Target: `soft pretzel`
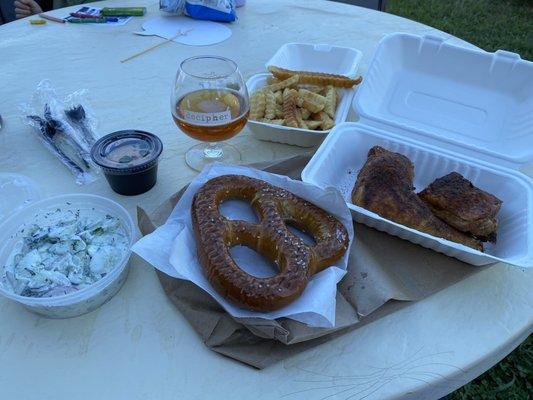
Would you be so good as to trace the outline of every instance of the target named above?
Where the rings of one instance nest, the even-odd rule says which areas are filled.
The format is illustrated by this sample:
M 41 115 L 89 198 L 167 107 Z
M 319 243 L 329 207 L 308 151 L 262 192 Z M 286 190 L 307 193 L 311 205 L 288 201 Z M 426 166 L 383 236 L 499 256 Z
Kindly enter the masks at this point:
M 224 175 L 210 180 L 200 188 L 194 197 L 191 210 L 198 256 L 207 278 L 219 293 L 241 306 L 258 311 L 266 311 L 279 309 L 299 297 L 305 288 L 311 276 L 338 261 L 347 250 L 349 242 L 347 230 L 338 220 L 323 210 L 288 191 L 257 179 L 239 175 Z M 243 245 L 255 250 L 275 263 L 279 269 L 279 273 L 275 276 L 264 278 L 255 277 L 241 270 L 230 255 L 230 248 L 237 245 Z M 229 199 L 241 199 L 249 202 L 260 220 L 258 224 L 237 220 L 230 220 L 221 215 L 219 209 L 220 204 Z M 314 246 L 309 246 L 286 227 L 288 223 L 313 236 L 315 242 Z

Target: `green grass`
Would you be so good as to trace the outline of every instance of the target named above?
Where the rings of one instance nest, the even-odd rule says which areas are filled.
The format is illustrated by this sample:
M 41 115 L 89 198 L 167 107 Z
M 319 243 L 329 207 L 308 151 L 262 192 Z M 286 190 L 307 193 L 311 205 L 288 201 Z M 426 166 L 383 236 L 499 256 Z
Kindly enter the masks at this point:
M 402 16 L 428 25 L 449 33 L 476 45 L 484 50 L 491 51 L 502 49 L 518 53 L 524 59 L 533 61 L 533 0 L 388 0 L 386 11 L 390 13 Z
M 527 400 L 533 398 L 533 336 L 529 336 L 520 346 L 499 363 L 482 375 L 446 397 L 446 400 Z
M 519 53 L 523 59 L 533 60 L 533 0 L 388 0 L 386 12 L 399 15 L 429 25 L 472 43 L 485 50 L 490 51 L 501 49 Z M 533 339 L 530 335 L 520 346 L 494 367 L 476 379 L 446 397 L 446 400 L 528 400 L 533 398 Z

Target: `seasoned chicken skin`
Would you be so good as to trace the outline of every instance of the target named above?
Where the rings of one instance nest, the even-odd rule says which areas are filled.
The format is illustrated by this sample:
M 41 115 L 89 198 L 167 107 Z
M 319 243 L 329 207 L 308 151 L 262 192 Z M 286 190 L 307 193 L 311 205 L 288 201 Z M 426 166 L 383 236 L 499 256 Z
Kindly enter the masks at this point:
M 482 242 L 450 226 L 434 215 L 426 204 L 418 196 L 413 188 L 414 167 L 410 160 L 403 155 L 389 151 L 379 146 L 375 146 L 368 151 L 368 159 L 359 173 L 352 194 L 352 202 L 383 217 L 393 221 L 437 237 L 460 243 L 478 250 L 483 251 Z
M 450 225 L 461 231 L 470 233 L 478 237 L 490 238 L 495 239 L 495 232 L 498 226 L 498 222 L 496 216 L 502 206 L 502 201 L 493 195 L 478 188 L 460 174 L 455 171 L 445 176 L 437 179 L 419 194 L 419 197 L 426 203 L 433 213 Z

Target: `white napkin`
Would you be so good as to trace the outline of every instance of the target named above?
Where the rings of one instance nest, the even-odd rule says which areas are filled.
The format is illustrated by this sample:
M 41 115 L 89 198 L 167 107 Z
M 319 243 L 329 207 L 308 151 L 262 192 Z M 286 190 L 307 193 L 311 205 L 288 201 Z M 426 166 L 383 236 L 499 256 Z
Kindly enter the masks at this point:
M 217 293 L 204 276 L 202 267 L 198 262 L 190 212 L 193 196 L 204 183 L 217 176 L 231 174 L 244 175 L 266 181 L 276 186 L 281 187 L 322 208 L 337 218 L 348 230 L 351 247 L 354 237 L 351 214 L 339 192 L 333 189 L 324 189 L 279 175 L 240 166 L 232 166 L 216 163 L 207 167 L 194 179 L 177 204 L 165 224 L 140 240 L 133 247 L 133 251 L 139 255 L 159 270 L 169 275 L 180 279 L 189 280 L 207 292 L 231 315 L 236 318 L 261 318 L 270 320 L 284 317 L 296 320 L 314 327 L 333 327 L 335 323 L 336 292 L 337 284 L 346 273 L 349 253 L 349 248 L 342 259 L 334 265 L 312 276 L 306 288 L 300 297 L 288 305 L 278 310 L 269 312 L 257 312 L 238 307 Z M 243 247 L 232 248 L 232 254 L 237 263 L 246 271 L 255 275 L 265 276 L 265 270 L 269 267 L 260 255 Z M 228 201 L 220 207 L 225 216 L 232 219 L 236 217 L 248 219 L 249 206 L 237 201 Z

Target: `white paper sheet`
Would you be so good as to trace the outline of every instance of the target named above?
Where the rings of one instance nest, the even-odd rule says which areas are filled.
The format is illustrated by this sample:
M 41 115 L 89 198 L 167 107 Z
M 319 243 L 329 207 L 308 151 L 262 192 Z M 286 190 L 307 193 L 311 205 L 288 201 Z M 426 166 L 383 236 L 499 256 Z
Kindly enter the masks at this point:
M 145 22 L 142 26 L 146 34 L 156 35 L 166 39 L 169 39 L 175 36 L 180 32 L 187 32 L 183 36 L 179 36 L 172 41 L 188 45 L 200 46 L 216 44 L 229 38 L 232 33 L 231 29 L 224 24 L 210 21 L 196 20 L 187 17 L 179 16 L 165 16 L 152 19 Z
M 281 309 L 270 312 L 256 312 L 241 308 L 230 302 L 217 293 L 204 276 L 202 267 L 197 260 L 195 243 L 190 212 L 193 196 L 204 183 L 217 176 L 229 174 L 238 174 L 264 180 L 272 184 L 286 189 L 322 208 L 336 217 L 348 230 L 351 246 L 354 239 L 354 234 L 351 215 L 340 193 L 332 189 L 325 190 L 284 176 L 276 175 L 246 167 L 225 165 L 217 163 L 205 168 L 192 182 L 176 206 L 165 224 L 140 240 L 133 247 L 133 251 L 164 273 L 177 278 L 189 280 L 207 292 L 231 315 L 236 318 L 255 318 L 274 319 L 285 317 L 299 321 L 315 327 L 331 327 L 335 325 L 335 312 L 337 284 L 345 274 L 348 262 L 349 249 L 337 264 L 328 268 L 313 276 L 301 296 L 290 304 Z M 237 262 L 249 273 L 265 268 L 264 259 L 254 252 L 240 249 L 232 253 Z M 237 202 L 226 202 L 222 208 L 223 214 L 228 217 L 243 216 L 243 206 Z

